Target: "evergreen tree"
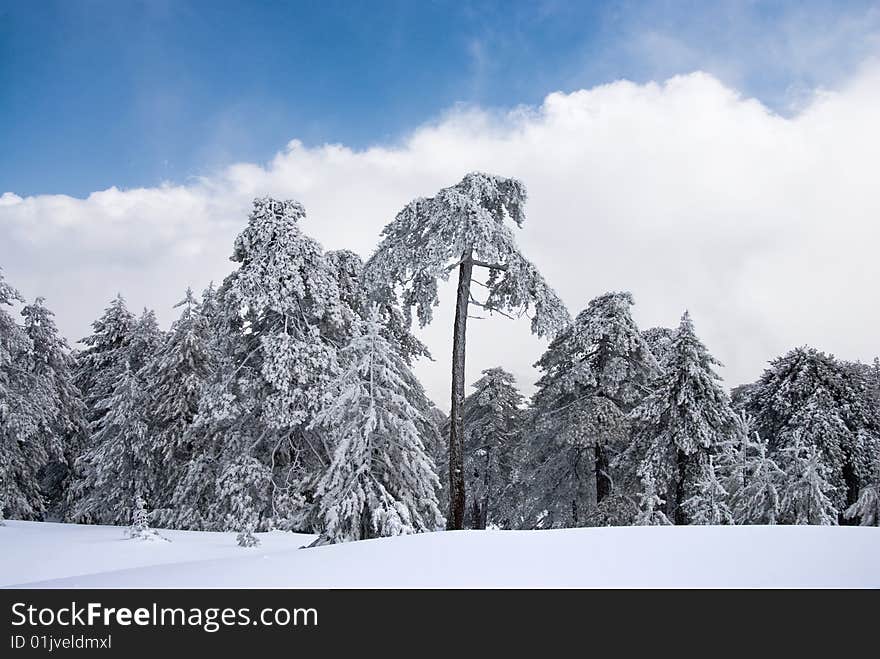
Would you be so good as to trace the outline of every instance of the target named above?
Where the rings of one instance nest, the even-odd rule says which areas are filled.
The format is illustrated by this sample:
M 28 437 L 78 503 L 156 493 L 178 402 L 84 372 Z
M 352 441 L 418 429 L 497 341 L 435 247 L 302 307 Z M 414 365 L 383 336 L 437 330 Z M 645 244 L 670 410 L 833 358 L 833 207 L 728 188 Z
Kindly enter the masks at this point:
M 317 242 L 304 234 L 298 225 L 306 214 L 299 202 L 256 199 L 246 229 L 236 238 L 232 260 L 240 264 L 211 298 L 212 344 L 217 366 L 200 399 L 198 413 L 185 437 L 193 456 L 173 495 L 174 525 L 184 528 L 235 529 L 242 519 L 253 519 L 258 530 L 277 526 L 309 531 L 315 484 L 328 466 L 332 449 L 324 432 L 310 428 L 314 415 L 329 402 L 328 385 L 338 371 L 337 346 L 345 343 L 346 329 L 353 324 L 352 310 L 341 302 L 337 275 Z
M 148 485 L 148 466 L 149 462 L 145 402 L 141 382 L 131 368 L 126 367 L 119 377 L 112 393 L 98 408 L 104 415 L 92 425 L 97 431 L 92 435 L 88 448 L 78 460 L 76 466 L 79 477 L 72 485 L 69 504 L 71 509 L 70 516 L 74 522 L 125 525 L 133 518 L 135 502 Z
M 625 447 L 630 431 L 627 415 L 645 396 L 652 381 L 661 370 L 629 312 L 634 300 L 630 293 L 606 293 L 592 300 L 569 327 L 559 333 L 536 365 L 543 373 L 533 400 L 533 416 L 529 442 L 532 490 L 529 503 L 532 519 L 544 514 L 544 525 L 566 527 L 587 525 L 596 514 L 598 504 L 610 494 L 613 482 L 609 458 Z
M 708 463 L 704 465 L 702 471 L 695 480 L 694 487 L 696 493 L 682 504 L 686 516 L 691 524 L 706 525 L 723 525 L 732 523 L 733 517 L 728 502 L 728 494 L 717 474 L 715 469 L 712 455 L 709 455 Z
M 0 501 L 4 502 L 4 516 L 21 519 L 41 519 L 45 512 L 45 503 L 39 480 L 40 470 L 51 460 L 59 459 L 60 443 L 52 428 L 53 419 L 52 410 L 46 407 L 52 402 L 52 392 L 41 375 L 40 354 L 35 352 L 33 343 L 25 330 L 14 322 L 12 316 L 2 307 L 25 301 L 18 291 L 6 283 L 0 272 Z
M 87 410 L 87 419 L 90 423 L 99 419 L 101 415 L 100 403 L 111 395 L 117 378 L 125 368 L 127 347 L 135 321 L 134 316 L 129 312 L 121 295 L 117 295 L 100 318 L 92 323 L 93 334 L 81 340 L 87 347 L 78 354 L 74 374 L 74 383 L 82 394 Z
M 718 364 L 695 334 L 690 315 L 685 312 L 672 344 L 664 375 L 658 380 L 656 388 L 631 414 L 635 426 L 634 441 L 620 457 L 621 469 L 634 469 L 643 484 L 649 475 L 659 494 L 665 501 L 665 514 L 676 524 L 685 524 L 689 521 L 684 502 L 699 494 L 699 483 L 704 482 L 710 456 L 719 454 L 738 442 L 743 430 L 740 420 L 732 409 L 727 395 L 718 383 L 720 379 L 712 367 Z
M 318 485 L 318 511 L 323 524 L 320 542 L 332 543 L 434 530 L 443 523 L 435 495 L 437 476 L 418 429 L 422 413 L 408 402 L 406 390 L 417 384 L 405 361 L 382 334 L 383 327 L 378 310 L 374 309 L 366 321 L 359 322 L 360 332 L 344 350 L 342 357 L 347 366 L 334 382 L 332 401 L 315 417 L 315 423 L 333 430 L 337 440 L 332 463 Z
M 865 526 L 880 526 L 880 457 L 874 465 L 873 479 L 863 486 L 856 501 L 845 512 L 845 518 L 852 520 L 859 520 L 860 525 Z
M 834 487 L 827 478 L 829 470 L 821 458 L 820 450 L 815 444 L 805 442 L 800 432 L 796 432 L 792 444 L 781 450 L 785 468 L 785 478 L 782 495 L 780 517 L 781 523 L 801 525 L 836 525 L 838 521 L 838 512 L 834 505 Z
M 784 483 L 785 475 L 774 459 L 769 456 L 767 442 L 756 431 L 753 435 L 744 432 L 741 444 L 735 451 L 734 467 L 728 480 L 728 486 L 731 496 L 731 510 L 734 524 L 748 524 L 771 525 L 778 523 L 780 512 L 780 489 Z
M 880 428 L 877 416 L 871 408 L 869 391 L 864 379 L 851 368 L 828 355 L 810 348 L 798 348 L 771 362 L 770 366 L 752 387 L 743 407 L 755 418 L 755 429 L 769 441 L 771 455 L 777 459 L 798 440 L 816 448 L 826 476 L 833 491 L 833 504 L 839 511 L 855 502 L 860 488 L 869 481 L 873 461 L 880 450 Z
M 184 299 L 174 307 L 182 307 L 181 315 L 173 325 L 165 341 L 141 372 L 146 395 L 149 442 L 150 478 L 149 488 L 154 502 L 154 510 L 163 525 L 172 522 L 175 516 L 169 509 L 174 491 L 185 474 L 192 452 L 187 433 L 198 411 L 199 400 L 213 371 L 214 361 L 210 345 L 212 338 L 210 325 L 201 305 L 195 299 L 191 289 L 187 289 Z
M 261 544 L 259 539 L 254 534 L 254 528 L 252 523 L 246 523 L 237 535 L 236 539 L 239 546 L 249 548 L 256 547 Z
M 564 304 L 546 283 L 535 266 L 522 255 L 515 243 L 509 220 L 520 228 L 524 220 L 525 187 L 519 180 L 472 172 L 456 185 L 439 191 L 433 198 L 412 200 L 383 230 L 380 245 L 367 263 L 365 276 L 372 291 L 396 297 L 396 287 L 401 287 L 408 320 L 414 306 L 422 327 L 432 320 L 434 306 L 438 305 L 438 279 L 446 280 L 457 267 L 459 273 L 455 320 L 453 328 L 452 387 L 448 460 L 449 464 L 449 528 L 463 529 L 465 514 L 463 407 L 465 396 L 465 355 L 468 308 L 472 303 L 491 312 L 523 314 L 532 306 L 532 332 L 540 336 L 553 335 L 570 320 Z M 485 286 L 489 294 L 484 302 L 478 302 L 470 290 L 474 267 L 485 268 L 489 273 Z
M 54 457 L 41 470 L 40 483 L 50 509 L 56 509 L 62 505 L 73 473 L 73 463 L 83 449 L 88 436 L 88 427 L 85 417 L 85 406 L 80 392 L 73 382 L 73 362 L 66 341 L 58 335 L 52 312 L 45 306 L 43 298 L 38 297 L 33 304 L 25 306 L 21 312 L 24 319 L 24 329 L 31 342 L 32 350 L 30 364 L 33 377 L 33 386 L 28 396 L 42 412 L 45 419 L 44 437 L 49 446 L 46 451 Z M 64 509 L 55 511 L 63 517 Z
M 654 327 L 643 331 L 642 336 L 658 364 L 662 367 L 667 361 L 671 353 L 671 348 L 675 335 L 675 330 L 664 327 Z
M 513 479 L 516 469 L 518 441 L 524 414 L 521 408 L 522 396 L 516 387 L 514 375 L 499 367 L 484 370 L 481 378 L 472 385 L 476 391 L 466 398 L 463 408 L 464 428 L 464 460 L 470 527 L 484 530 L 489 523 L 509 527 L 513 514 Z
M 655 484 L 653 478 L 650 474 L 646 474 L 641 480 L 642 487 L 639 496 L 639 505 L 633 523 L 637 526 L 656 526 L 671 525 L 671 522 L 663 511 L 663 508 L 666 502 L 657 493 Z

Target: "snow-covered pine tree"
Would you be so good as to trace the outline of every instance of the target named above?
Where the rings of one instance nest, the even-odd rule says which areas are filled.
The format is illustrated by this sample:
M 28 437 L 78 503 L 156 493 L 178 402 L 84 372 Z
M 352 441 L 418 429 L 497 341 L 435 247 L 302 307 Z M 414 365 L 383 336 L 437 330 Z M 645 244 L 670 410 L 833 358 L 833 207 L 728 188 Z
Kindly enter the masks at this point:
M 133 504 L 149 483 L 148 469 L 149 461 L 145 401 L 141 381 L 131 368 L 126 367 L 117 379 L 113 393 L 96 408 L 105 413 L 93 425 L 95 431 L 89 441 L 89 446 L 76 463 L 77 478 L 71 486 L 69 518 L 74 522 L 124 525 L 129 523 L 134 513 Z
M 334 382 L 332 400 L 315 418 L 315 424 L 332 430 L 337 441 L 331 466 L 318 484 L 318 512 L 323 525 L 319 543 L 333 543 L 435 530 L 444 522 L 435 495 L 437 480 L 435 469 L 418 430 L 423 414 L 408 402 L 406 390 L 414 380 L 404 359 L 383 335 L 383 326 L 378 309 L 373 308 L 366 321 L 359 321 L 359 332 L 343 351 L 342 358 L 347 366 Z
M 236 536 L 237 543 L 240 547 L 251 548 L 259 546 L 261 543 L 259 539 L 254 533 L 254 526 L 252 522 L 246 522 Z
M 400 287 L 408 321 L 414 306 L 422 327 L 433 319 L 433 307 L 438 304 L 438 280 L 446 280 L 456 268 L 459 273 L 455 319 L 453 329 L 451 417 L 448 454 L 450 482 L 448 526 L 453 529 L 464 528 L 465 502 L 463 455 L 463 405 L 465 397 L 465 345 L 468 308 L 472 303 L 490 312 L 522 314 L 531 306 L 534 310 L 531 323 L 532 332 L 540 336 L 552 336 L 570 321 L 563 302 L 547 284 L 534 265 L 523 256 L 516 245 L 509 221 L 520 227 L 524 221 L 525 187 L 519 180 L 472 172 L 456 185 L 441 190 L 434 197 L 414 199 L 383 230 L 381 243 L 364 268 L 369 289 L 394 296 Z M 487 298 L 481 303 L 470 292 L 474 267 L 488 269 Z
M 880 526 L 880 457 L 874 464 L 873 478 L 861 488 L 858 498 L 844 513 L 847 520 L 858 520 L 861 526 Z
M 639 500 L 638 508 L 634 518 L 633 524 L 637 526 L 656 526 L 671 525 L 670 521 L 663 511 L 665 500 L 660 497 L 657 493 L 655 484 L 653 478 L 650 474 L 645 474 L 641 480 L 641 490 L 638 496 Z
M 838 525 L 838 511 L 834 504 L 834 487 L 827 477 L 829 469 L 822 459 L 820 450 L 814 443 L 805 441 L 803 433 L 796 431 L 790 444 L 781 450 L 780 459 L 784 464 L 785 478 L 782 490 L 780 517 L 780 523 L 802 525 Z
M 4 308 L 24 301 L 20 293 L 6 282 L 0 271 L 0 497 L 3 501 L 5 517 L 21 519 L 41 519 L 45 512 L 45 504 L 40 485 L 39 472 L 48 462 L 60 457 L 60 443 L 52 430 L 51 393 L 46 383 L 38 374 L 39 355 L 35 353 L 33 343 L 25 330 L 17 324 Z
M 247 226 L 236 239 L 232 259 L 240 265 L 212 296 L 212 320 L 217 367 L 201 398 L 199 411 L 185 438 L 194 454 L 173 496 L 174 526 L 215 530 L 234 529 L 241 519 L 255 519 L 257 530 L 275 526 L 308 530 L 315 484 L 327 467 L 331 453 L 325 434 L 308 428 L 313 418 L 330 400 L 326 387 L 338 371 L 336 346 L 345 343 L 346 330 L 352 323 L 351 310 L 341 302 L 337 278 L 319 244 L 298 227 L 306 212 L 298 202 L 256 198 Z
M 772 361 L 770 366 L 749 390 L 743 407 L 755 418 L 755 429 L 769 441 L 771 456 L 782 462 L 781 454 L 787 449 L 793 447 L 797 439 L 807 446 L 815 446 L 825 470 L 825 476 L 834 490 L 832 497 L 834 507 L 841 511 L 854 503 L 862 486 L 869 481 L 873 462 L 880 449 L 880 420 L 872 408 L 866 382 L 853 369 L 831 356 L 811 348 L 802 347 Z
M 464 462 L 468 510 L 468 527 L 484 530 L 489 523 L 508 528 L 514 515 L 513 479 L 518 468 L 519 437 L 524 416 L 521 394 L 515 384 L 515 376 L 499 367 L 483 370 L 481 379 L 471 386 L 476 390 L 466 398 L 463 407 L 464 431 Z
M 651 383 L 660 373 L 660 367 L 631 316 L 632 296 L 626 292 L 611 292 L 593 299 L 572 324 L 557 335 L 536 365 L 542 372 L 532 403 L 533 413 L 529 439 L 531 492 L 528 503 L 533 520 L 543 514 L 544 525 L 559 527 L 582 526 L 589 523 L 599 504 L 611 491 L 613 482 L 609 458 L 625 448 L 629 435 L 627 415 L 645 396 Z
M 642 483 L 650 475 L 658 493 L 665 501 L 665 515 L 676 524 L 685 524 L 689 522 L 683 503 L 699 493 L 698 485 L 712 454 L 716 455 L 739 442 L 743 429 L 740 419 L 731 408 L 729 398 L 719 383 L 720 378 L 712 369 L 717 363 L 696 335 L 689 313 L 685 312 L 674 338 L 663 376 L 657 381 L 656 388 L 630 415 L 635 426 L 633 441 L 620 457 L 619 465 L 636 465 L 635 470 Z
M 709 455 L 708 463 L 704 464 L 700 473 L 695 479 L 693 486 L 695 493 L 688 499 L 683 502 L 682 506 L 689 523 L 700 525 L 726 525 L 732 523 L 733 517 L 728 502 L 729 495 L 717 473 L 714 464 L 713 456 Z
M 733 452 L 730 472 L 727 482 L 730 495 L 730 506 L 734 524 L 774 525 L 778 523 L 781 503 L 779 493 L 784 483 L 785 475 L 774 459 L 769 455 L 767 441 L 761 438 L 757 432 L 744 432 L 741 443 Z
M 185 474 L 192 452 L 186 433 L 197 413 L 199 401 L 214 368 L 214 357 L 211 347 L 211 328 L 202 308 L 188 287 L 184 299 L 174 306 L 182 308 L 180 316 L 173 324 L 166 339 L 139 374 L 144 383 L 148 424 L 150 492 L 154 503 L 154 514 L 163 526 L 173 522 L 174 514 L 169 510 L 174 491 Z
M 102 411 L 98 409 L 101 402 L 111 395 L 116 379 L 124 368 L 127 358 L 126 349 L 135 321 L 134 317 L 127 308 L 123 297 L 119 294 L 113 299 L 100 318 L 92 323 L 93 333 L 79 341 L 87 347 L 78 354 L 74 374 L 74 383 L 82 394 L 87 408 L 87 421 L 93 422 L 100 418 Z
M 47 453 L 56 457 L 43 466 L 40 476 L 41 485 L 49 511 L 61 518 L 65 513 L 62 505 L 73 474 L 73 463 L 82 451 L 89 434 L 82 395 L 73 382 L 73 361 L 65 339 L 58 335 L 52 312 L 45 306 L 43 298 L 39 297 L 33 303 L 24 307 L 21 312 L 24 319 L 24 329 L 32 344 L 30 365 L 33 375 L 33 384 L 29 397 L 41 411 L 45 420 L 43 436 L 48 445 Z

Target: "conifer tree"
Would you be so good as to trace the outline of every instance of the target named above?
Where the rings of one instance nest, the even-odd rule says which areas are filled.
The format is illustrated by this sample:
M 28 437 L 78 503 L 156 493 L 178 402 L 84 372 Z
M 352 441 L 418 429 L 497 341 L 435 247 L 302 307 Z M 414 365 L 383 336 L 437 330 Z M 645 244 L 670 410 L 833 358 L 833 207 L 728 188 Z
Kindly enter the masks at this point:
M 724 525 L 732 523 L 733 517 L 728 502 L 729 495 L 717 473 L 714 466 L 713 456 L 709 455 L 708 463 L 704 465 L 700 473 L 695 480 L 694 485 L 695 494 L 681 504 L 687 518 L 691 524 L 706 525 Z
M 100 403 L 112 393 L 116 379 L 124 369 L 128 358 L 126 350 L 135 321 L 134 316 L 128 311 L 121 293 L 113 299 L 100 318 L 92 323 L 93 334 L 81 340 L 87 347 L 78 354 L 74 374 L 74 383 L 82 394 L 87 410 L 87 421 L 92 423 L 101 417 Z
M 515 242 L 509 222 L 521 227 L 524 220 L 525 186 L 518 180 L 472 172 L 456 185 L 441 190 L 434 197 L 414 199 L 383 230 L 380 245 L 367 263 L 365 277 L 372 291 L 396 296 L 399 287 L 408 320 L 414 306 L 422 327 L 433 319 L 433 307 L 438 304 L 438 280 L 447 280 L 452 271 L 458 270 L 457 302 L 453 333 L 451 417 L 448 450 L 449 476 L 449 528 L 463 529 L 465 516 L 463 407 L 465 396 L 465 354 L 468 310 L 471 303 L 490 312 L 524 314 L 530 307 L 534 309 L 531 321 L 532 332 L 540 336 L 552 336 L 570 321 L 564 305 L 533 265 L 521 254 Z M 487 269 L 487 298 L 480 303 L 471 293 L 474 267 Z
M 671 525 L 670 521 L 663 511 L 665 501 L 657 493 L 655 484 L 653 478 L 650 474 L 646 474 L 641 480 L 642 487 L 639 496 L 639 500 L 638 509 L 634 518 L 634 525 L 639 526 L 656 526 Z
M 186 435 L 193 456 L 173 495 L 174 524 L 183 528 L 236 529 L 241 519 L 254 519 L 258 530 L 278 526 L 308 531 L 316 482 L 327 468 L 332 450 L 325 433 L 309 428 L 315 414 L 329 402 L 327 387 L 337 371 L 337 345 L 343 344 L 354 313 L 341 302 L 337 275 L 317 242 L 304 234 L 298 225 L 306 214 L 299 202 L 256 199 L 247 226 L 236 239 L 232 259 L 240 265 L 211 297 L 211 320 L 216 368 L 201 397 L 198 413 Z
M 24 300 L 18 291 L 5 282 L 0 272 L 0 494 L 7 517 L 21 519 L 41 519 L 45 512 L 45 503 L 39 480 L 40 470 L 51 460 L 59 459 L 60 443 L 52 429 L 52 410 L 46 408 L 51 402 L 51 392 L 38 372 L 38 362 L 42 355 L 35 354 L 33 343 L 25 330 L 18 325 L 4 308 Z
M 135 501 L 148 485 L 147 467 L 149 463 L 145 401 L 141 382 L 131 368 L 126 367 L 117 379 L 116 385 L 110 396 L 102 402 L 98 409 L 104 414 L 93 426 L 96 430 L 89 441 L 89 447 L 77 461 L 76 468 L 79 476 L 72 486 L 69 504 L 71 519 L 76 522 L 125 525 L 133 518 Z
M 444 523 L 435 498 L 436 472 L 418 429 L 423 414 L 408 402 L 407 389 L 418 384 L 404 360 L 382 333 L 383 328 L 378 309 L 374 308 L 366 321 L 359 321 L 359 333 L 344 350 L 342 357 L 347 366 L 334 381 L 332 402 L 316 416 L 315 423 L 332 430 L 336 439 L 336 448 L 331 465 L 318 486 L 318 510 L 323 527 L 319 542 L 332 543 L 434 530 Z
M 734 450 L 733 467 L 728 478 L 728 488 L 730 492 L 730 505 L 734 524 L 741 524 L 773 525 L 778 523 L 781 503 L 779 493 L 784 481 L 785 475 L 774 459 L 769 455 L 767 443 L 757 432 L 751 433 L 745 432 L 741 444 Z
M 851 368 L 830 356 L 811 348 L 798 348 L 771 362 L 770 366 L 750 389 L 744 407 L 755 419 L 755 427 L 769 442 L 771 455 L 781 461 L 781 455 L 798 441 L 816 448 L 827 479 L 833 490 L 833 504 L 839 511 L 855 502 L 861 487 L 869 480 L 873 461 L 880 450 L 880 421 L 870 405 L 870 395 L 865 380 Z
M 149 442 L 149 487 L 154 503 L 154 512 L 163 524 L 173 521 L 174 514 L 169 510 L 174 491 L 184 475 L 192 453 L 187 432 L 197 414 L 199 401 L 215 365 L 211 348 L 211 329 L 203 308 L 195 298 L 191 289 L 187 289 L 184 299 L 174 306 L 182 308 L 181 315 L 173 325 L 165 341 L 141 372 L 146 396 Z
M 38 297 L 35 302 L 24 307 L 21 313 L 24 318 L 24 330 L 31 342 L 32 350 L 30 363 L 33 379 L 32 387 L 28 395 L 45 419 L 43 436 L 47 444 L 47 453 L 55 457 L 42 467 L 40 477 L 41 487 L 51 510 L 62 505 L 73 471 L 74 461 L 82 451 L 88 436 L 88 427 L 85 417 L 85 406 L 80 392 L 73 382 L 73 361 L 65 339 L 58 335 L 52 312 L 45 306 L 43 298 Z M 63 518 L 64 510 L 55 510 Z
M 533 517 L 546 511 L 545 525 L 566 527 L 588 525 L 598 505 L 611 491 L 613 482 L 609 455 L 614 455 L 626 446 L 630 430 L 626 415 L 650 392 L 649 384 L 660 374 L 660 368 L 630 314 L 633 298 L 628 292 L 604 294 L 592 300 L 569 327 L 559 333 L 536 365 L 543 373 L 534 396 L 530 444 L 533 491 L 530 501 Z
M 463 410 L 465 440 L 464 445 L 464 462 L 470 527 L 483 530 L 490 523 L 508 527 L 513 516 L 512 483 L 517 467 L 517 452 L 524 413 L 521 409 L 522 396 L 516 387 L 514 375 L 499 367 L 484 370 L 481 378 L 471 386 L 476 390 L 465 399 Z
M 781 450 L 785 468 L 785 478 L 781 502 L 780 521 L 787 524 L 806 525 L 836 525 L 838 521 L 838 512 L 834 504 L 834 487 L 828 480 L 829 469 L 823 461 L 818 447 L 813 443 L 807 443 L 800 432 L 796 432 L 792 444 Z
M 650 475 L 659 495 L 665 500 L 665 513 L 674 524 L 686 524 L 689 520 L 683 503 L 699 493 L 698 483 L 704 479 L 710 456 L 719 454 L 738 442 L 743 430 L 739 417 L 732 410 L 729 399 L 712 367 L 718 364 L 695 334 L 690 316 L 686 311 L 675 335 L 663 376 L 658 380 L 655 390 L 630 414 L 635 425 L 633 442 L 621 456 L 621 463 L 633 465 L 643 484 Z

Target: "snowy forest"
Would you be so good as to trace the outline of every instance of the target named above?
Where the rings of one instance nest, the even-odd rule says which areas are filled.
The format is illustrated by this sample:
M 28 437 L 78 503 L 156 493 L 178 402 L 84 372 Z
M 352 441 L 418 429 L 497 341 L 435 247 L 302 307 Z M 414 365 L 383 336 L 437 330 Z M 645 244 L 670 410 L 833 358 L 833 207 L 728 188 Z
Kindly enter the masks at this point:
M 347 250 L 326 251 L 304 231 L 305 208 L 295 201 L 258 198 L 231 250 L 236 268 L 225 280 L 202 291 L 181 290 L 178 319 L 167 330 L 159 327 L 153 311 L 133 312 L 119 294 L 92 324 L 92 333 L 72 345 L 57 331 L 52 312 L 43 297 L 27 302 L 0 271 L 0 518 L 128 526 L 237 532 L 243 545 L 257 542 L 254 532 L 275 529 L 314 533 L 323 544 L 446 529 L 539 529 L 596 526 L 722 524 L 880 525 L 880 363 L 847 362 L 805 345 L 772 359 L 758 380 L 727 391 L 715 369 L 718 365 L 686 310 L 677 327 L 638 328 L 631 313 L 635 300 L 629 292 L 609 292 L 592 299 L 574 317 L 517 244 L 514 231 L 525 222 L 526 188 L 519 180 L 473 172 L 433 197 L 411 200 L 385 228 L 368 261 Z M 477 311 L 530 321 L 532 332 L 550 342 L 536 364 L 540 377 L 528 401 L 503 363 L 486 369 L 475 383 L 464 382 L 468 316 Z M 449 416 L 428 398 L 411 367 L 431 352 L 412 332 L 432 321 L 440 281 L 457 281 Z

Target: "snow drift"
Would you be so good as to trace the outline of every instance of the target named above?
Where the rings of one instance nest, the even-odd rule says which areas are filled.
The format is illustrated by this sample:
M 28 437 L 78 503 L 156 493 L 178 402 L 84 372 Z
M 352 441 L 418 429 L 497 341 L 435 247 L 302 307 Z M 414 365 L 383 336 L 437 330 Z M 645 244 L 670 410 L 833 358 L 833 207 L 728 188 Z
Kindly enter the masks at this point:
M 544 531 L 466 531 L 423 534 L 303 549 L 314 537 L 275 531 L 259 534 L 261 546 L 248 550 L 237 546 L 234 533 L 161 531 L 172 543 L 147 543 L 125 538 L 124 529 L 116 527 L 9 521 L 0 530 L 0 585 L 57 588 L 236 587 L 311 587 L 315 588 L 432 587 L 880 587 L 880 528 L 864 527 L 722 526 L 597 528 Z

